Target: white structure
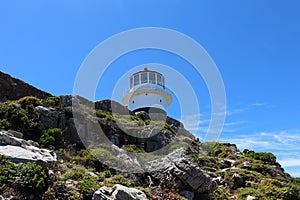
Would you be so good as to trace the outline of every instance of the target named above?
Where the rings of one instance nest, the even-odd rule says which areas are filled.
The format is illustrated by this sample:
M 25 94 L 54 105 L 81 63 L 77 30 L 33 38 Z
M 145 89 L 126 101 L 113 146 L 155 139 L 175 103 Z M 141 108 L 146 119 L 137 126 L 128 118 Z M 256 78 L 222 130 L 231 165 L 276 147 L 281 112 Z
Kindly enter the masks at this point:
M 166 91 L 165 82 L 164 76 L 160 73 L 155 71 L 151 71 L 144 67 L 144 70 L 133 74 L 130 78 L 130 92 L 123 97 L 123 102 L 130 110 L 135 111 L 133 112 L 143 110 L 148 112 L 151 108 L 151 112 L 155 111 L 161 112 L 161 111 L 165 112 L 167 107 L 172 101 L 172 96 Z

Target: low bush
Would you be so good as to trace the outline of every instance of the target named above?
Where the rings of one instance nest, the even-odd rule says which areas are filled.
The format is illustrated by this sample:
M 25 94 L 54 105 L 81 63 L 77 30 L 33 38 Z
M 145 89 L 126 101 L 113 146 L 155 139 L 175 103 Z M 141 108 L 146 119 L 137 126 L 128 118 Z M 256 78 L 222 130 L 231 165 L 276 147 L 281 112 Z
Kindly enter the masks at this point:
M 58 96 L 52 96 L 54 97 L 49 97 L 46 99 L 44 104 L 47 106 L 54 106 L 52 107 L 56 106 L 59 106 L 60 104 L 60 97 Z
M 0 129 L 2 129 L 7 130 L 11 128 L 11 123 L 6 119 L 0 119 Z
M 245 154 L 245 157 L 253 158 L 254 159 L 263 161 L 264 163 L 271 164 L 275 164 L 276 162 L 276 156 L 274 154 L 267 152 L 269 153 L 265 152 L 261 152 L 255 153 L 257 152 L 251 152 L 247 154 Z
M 48 184 L 48 178 L 46 173 L 42 167 L 34 163 L 30 163 L 24 164 L 22 163 L 18 165 L 10 161 L 4 156 L 0 156 L 1 157 L 0 170 L 0 193 L 3 193 L 3 190 L 8 187 L 11 187 L 20 191 L 23 191 L 24 194 L 34 194 L 38 195 L 47 190 Z
M 214 200 L 229 200 L 231 199 L 230 196 L 226 190 L 223 186 L 219 186 L 212 194 L 211 196 L 212 196 Z
M 37 98 L 32 96 L 26 96 L 28 97 L 24 97 L 18 100 L 18 103 L 22 106 L 20 107 L 24 109 L 24 107 L 25 109 L 27 105 L 33 105 L 35 107 L 41 105 L 41 103 L 40 99 Z
M 103 185 L 108 187 L 112 187 L 116 184 L 120 184 L 128 187 L 132 185 L 131 184 L 124 176 L 120 175 L 115 175 L 109 179 L 106 179 L 103 184 Z
M 62 133 L 61 129 L 57 128 L 49 128 L 51 129 L 47 129 L 42 131 L 42 135 L 39 140 L 39 143 L 44 146 L 48 146 L 52 145 L 54 146 L 58 146 L 58 143 L 55 141 L 59 141 L 60 137 L 61 137 Z

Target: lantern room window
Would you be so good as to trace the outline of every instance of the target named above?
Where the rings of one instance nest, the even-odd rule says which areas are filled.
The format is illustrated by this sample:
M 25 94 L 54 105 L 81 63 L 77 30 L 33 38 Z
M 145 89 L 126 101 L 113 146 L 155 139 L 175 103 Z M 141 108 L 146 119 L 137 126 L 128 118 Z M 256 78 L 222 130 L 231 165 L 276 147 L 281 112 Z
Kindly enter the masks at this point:
M 143 72 L 142 74 L 141 72 L 141 81 L 142 85 L 143 83 L 147 83 L 148 81 L 147 76 L 147 72 Z
M 138 85 L 139 83 L 139 74 L 138 74 L 134 76 L 134 86 Z
M 155 73 L 151 72 L 149 74 L 149 83 L 156 84 L 155 77 Z
M 161 75 L 157 74 L 157 84 L 162 86 L 163 85 L 162 80 L 162 79 Z

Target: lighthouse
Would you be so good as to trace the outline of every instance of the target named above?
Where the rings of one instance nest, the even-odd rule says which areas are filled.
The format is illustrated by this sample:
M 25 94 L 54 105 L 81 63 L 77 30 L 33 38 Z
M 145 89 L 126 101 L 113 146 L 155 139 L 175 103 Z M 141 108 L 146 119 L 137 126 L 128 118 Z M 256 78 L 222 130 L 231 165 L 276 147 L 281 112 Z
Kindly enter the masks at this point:
M 154 113 L 166 113 L 166 107 L 170 105 L 172 101 L 172 97 L 170 93 L 167 89 L 165 85 L 165 80 L 164 76 L 160 73 L 156 71 L 149 70 L 149 69 L 145 67 L 143 71 L 139 71 L 135 73 L 130 76 L 130 89 L 128 93 L 123 97 L 123 102 L 131 111 L 135 112 L 144 111 Z

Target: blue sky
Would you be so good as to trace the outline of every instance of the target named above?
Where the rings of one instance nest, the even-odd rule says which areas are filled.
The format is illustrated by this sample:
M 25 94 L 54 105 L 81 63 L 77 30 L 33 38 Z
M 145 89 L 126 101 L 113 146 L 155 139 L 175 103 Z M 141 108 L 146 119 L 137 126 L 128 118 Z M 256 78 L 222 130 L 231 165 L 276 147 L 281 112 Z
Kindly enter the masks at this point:
M 238 144 L 239 148 L 251 148 L 257 151 L 270 151 L 276 154 L 281 163 L 289 173 L 295 176 L 300 176 L 300 96 L 299 92 L 300 82 L 300 62 L 299 58 L 300 46 L 300 1 L 292 0 L 284 2 L 275 0 L 263 1 L 183 1 L 179 0 L 169 1 L 95 1 L 91 0 L 87 1 L 16 1 L 0 1 L 0 70 L 25 81 L 41 89 L 56 95 L 72 93 L 74 81 L 78 70 L 84 60 L 98 44 L 113 35 L 129 29 L 145 27 L 162 27 L 175 30 L 187 35 L 202 45 L 214 61 L 221 73 L 226 91 L 227 101 L 227 116 L 224 129 L 219 140 Z M 204 138 L 211 115 L 210 111 L 211 106 L 209 93 L 203 80 L 185 60 L 167 52 L 149 49 L 130 53 L 121 57 L 112 64 L 99 82 L 96 99 L 111 98 L 115 86 L 123 75 L 138 66 L 148 63 L 160 63 L 173 68 L 185 77 L 192 86 L 197 96 L 200 108 L 200 116 L 190 115 L 190 120 L 184 124 L 200 138 Z M 179 119 L 182 114 L 175 100 L 168 110 L 169 115 Z M 177 84 L 170 75 L 166 81 L 170 88 Z M 199 131 L 195 125 L 195 121 L 200 122 Z M 120 97 L 116 96 L 116 100 L 121 101 Z M 125 80 L 129 77 L 123 76 Z

